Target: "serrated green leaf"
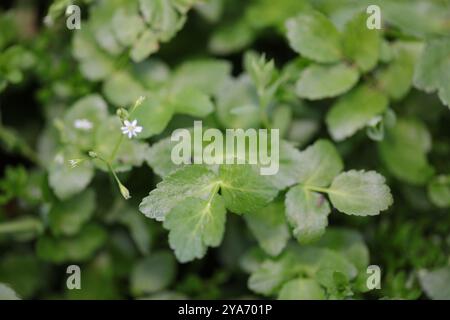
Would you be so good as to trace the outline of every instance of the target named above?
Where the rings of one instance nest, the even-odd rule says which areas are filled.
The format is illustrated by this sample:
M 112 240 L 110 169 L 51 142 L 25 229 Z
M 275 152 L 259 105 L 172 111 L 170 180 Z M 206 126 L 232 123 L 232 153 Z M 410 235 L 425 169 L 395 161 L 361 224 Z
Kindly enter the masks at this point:
M 417 88 L 424 90 L 427 92 L 432 92 L 437 91 L 442 102 L 446 105 L 450 107 L 450 38 L 446 38 L 434 39 L 427 42 L 427 44 L 419 61 L 414 76 L 414 83 Z
M 208 200 L 204 200 L 197 198 L 187 198 L 181 202 L 169 212 L 164 221 L 164 227 L 169 230 L 169 241 L 170 247 L 174 250 L 178 260 L 183 263 L 190 261 L 196 258 L 202 258 L 206 253 L 207 246 L 216 247 L 221 243 L 225 231 L 226 210 L 222 198 L 218 195 L 214 195 Z
M 299 175 L 298 182 L 308 186 L 327 186 L 332 182 L 333 178 L 343 170 L 343 163 L 341 158 L 334 145 L 329 140 L 318 140 L 311 146 L 301 152 L 299 160 L 300 173 Z
M 149 217 L 159 221 L 163 221 L 168 213 L 183 200 L 189 197 L 194 197 L 202 199 L 206 199 L 210 194 L 213 189 L 217 186 L 218 182 L 217 176 L 211 171 L 205 167 L 198 165 L 190 165 L 182 168 L 165 177 L 163 181 L 158 184 L 156 189 L 152 190 L 148 196 L 142 200 L 139 208 L 142 213 Z
M 331 107 L 326 117 L 326 121 L 328 129 L 334 140 L 339 141 L 351 136 L 359 130 L 365 127 L 374 117 L 383 113 L 388 108 L 388 99 L 384 94 L 370 87 L 363 85 L 355 89 L 338 100 L 338 102 Z
M 278 300 L 324 300 L 326 297 L 324 289 L 313 279 L 307 279 L 299 278 L 297 279 L 291 280 L 285 283 L 281 289 L 278 295 Z
M 357 82 L 359 78 L 358 69 L 343 63 L 332 65 L 312 65 L 303 70 L 296 84 L 295 90 L 297 95 L 302 98 L 313 100 L 335 97 L 344 93 L 352 88 Z
M 248 214 L 244 216 L 249 228 L 257 240 L 262 249 L 268 254 L 274 256 L 279 255 L 286 245 L 290 236 L 284 215 L 284 206 L 282 202 L 273 202 L 264 208 Z
M 343 49 L 345 56 L 353 60 L 362 72 L 366 72 L 372 70 L 377 64 L 380 52 L 380 39 L 379 32 L 376 28 L 372 30 L 366 27 L 367 15 L 365 14 L 356 14 L 346 25 L 343 34 Z
M 58 202 L 53 205 L 48 215 L 48 221 L 50 228 L 55 236 L 59 236 L 63 235 L 70 236 L 78 233 L 81 228 L 91 217 L 95 208 L 95 193 L 90 189 L 86 191 L 62 202 Z
M 269 203 L 277 195 L 278 191 L 266 176 L 262 176 L 250 165 L 221 165 L 219 171 L 220 184 L 221 188 L 221 193 L 225 202 L 226 207 L 231 211 L 238 214 L 245 213 L 250 213 L 260 209 Z
M 385 178 L 379 174 L 373 171 L 366 172 L 363 170 L 358 171 L 352 170 L 342 173 L 335 178 L 331 184 L 329 194 L 331 202 L 335 208 L 344 213 L 351 215 L 367 216 L 368 215 L 376 215 L 385 210 L 394 202 L 389 188 L 385 183 Z
M 300 243 L 306 243 L 314 241 L 322 236 L 328 224 L 328 216 L 331 211 L 328 201 L 321 194 L 306 190 L 301 186 L 297 186 L 290 189 L 286 195 L 285 205 L 286 207 L 286 215 L 289 222 L 294 229 L 293 231 L 294 235 Z
M 290 46 L 298 53 L 305 57 L 318 62 L 327 63 L 338 62 L 342 57 L 342 51 L 339 32 L 328 18 L 319 12 L 315 11 L 303 12 L 294 18 L 290 19 L 286 22 L 287 36 Z

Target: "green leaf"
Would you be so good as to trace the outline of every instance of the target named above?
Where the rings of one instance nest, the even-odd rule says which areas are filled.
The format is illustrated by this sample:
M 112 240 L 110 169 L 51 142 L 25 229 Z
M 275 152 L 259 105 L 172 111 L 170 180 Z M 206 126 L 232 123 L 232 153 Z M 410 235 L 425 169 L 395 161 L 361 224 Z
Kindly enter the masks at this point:
M 324 290 L 314 279 L 307 279 L 299 278 L 297 279 L 291 280 L 285 283 L 281 289 L 278 295 L 278 300 L 323 300 L 326 298 Z
M 300 151 L 287 141 L 281 140 L 279 147 L 279 169 L 277 173 L 270 178 L 272 183 L 277 189 L 282 190 L 298 182 L 298 179 L 302 166 Z
M 367 15 L 363 13 L 354 16 L 346 25 L 343 34 L 343 48 L 345 56 L 354 61 L 362 72 L 366 72 L 372 70 L 377 64 L 380 52 L 380 39 L 379 32 L 376 28 L 372 30 L 366 27 Z
M 390 173 L 400 180 L 416 185 L 423 185 L 429 180 L 434 173 L 434 169 L 429 163 L 426 155 L 431 148 L 431 136 L 424 124 L 420 121 L 416 119 L 398 119 L 396 126 L 387 131 L 385 139 L 378 144 L 378 150 L 381 159 L 386 166 Z
M 251 213 L 249 213 L 244 216 L 249 228 L 257 240 L 262 249 L 268 254 L 274 256 L 280 254 L 286 245 L 288 240 L 290 237 L 289 232 L 284 215 L 284 206 L 282 202 L 273 202 L 266 206 L 266 207 Z
M 221 55 L 225 55 L 234 53 L 244 49 L 251 44 L 255 36 L 255 32 L 245 21 L 239 20 L 237 22 L 233 22 L 219 27 L 213 33 L 210 39 L 208 46 L 211 52 L 215 54 Z
M 132 48 L 130 52 L 130 56 L 134 62 L 141 62 L 151 54 L 157 52 L 159 48 L 159 44 L 156 36 L 153 32 L 149 30 L 145 30 L 145 31 L 141 33 L 138 39 L 134 43 Z
M 153 253 L 149 256 L 137 261 L 131 273 L 130 282 L 130 289 L 133 295 L 138 297 L 143 295 L 157 292 L 167 288 L 174 280 L 176 275 L 176 262 L 171 252 L 163 251 Z
M 365 272 L 369 262 L 369 251 L 361 235 L 357 232 L 350 229 L 342 228 L 328 228 L 326 233 L 324 235 L 315 245 L 336 251 L 344 255 L 358 270 L 362 270 Z
M 149 230 L 148 220 L 134 208 L 130 208 L 126 207 L 118 206 L 117 212 L 118 216 L 118 220 L 129 229 L 129 233 L 141 254 L 148 255 L 150 251 L 150 247 L 152 242 L 152 235 L 153 233 L 151 227 Z
M 69 160 L 85 157 L 78 152 L 80 151 L 71 148 L 64 151 L 64 152 L 57 155 L 54 160 L 49 166 L 49 184 L 58 198 L 62 200 L 67 199 L 80 192 L 86 188 L 93 178 L 94 172 L 92 163 L 88 161 L 84 161 L 74 168 L 70 167 Z
M 428 41 L 421 57 L 418 63 L 414 76 L 414 85 L 418 88 L 426 91 L 427 92 L 432 92 L 437 91 L 442 102 L 450 108 L 450 37 L 435 39 Z
M 392 47 L 395 54 L 394 58 L 386 68 L 381 70 L 376 73 L 377 86 L 393 100 L 399 100 L 405 96 L 410 90 L 413 81 L 414 69 L 416 62 L 415 52 L 411 49 L 418 50 L 412 45 L 407 46 L 403 43 L 398 43 Z
M 171 137 L 160 140 L 151 146 L 146 154 L 146 160 L 148 164 L 158 176 L 164 177 L 169 174 L 183 166 L 174 164 L 171 160 L 171 154 L 173 147 L 178 143 L 175 141 L 171 141 Z
M 438 269 L 432 270 L 419 270 L 419 279 L 421 286 L 429 298 L 436 300 L 450 300 L 450 287 L 447 285 L 450 281 L 450 267 L 443 267 Z
M 389 188 L 385 183 L 385 178 L 379 174 L 373 171 L 366 172 L 363 170 L 358 171 L 353 170 L 342 173 L 335 178 L 331 184 L 329 194 L 332 205 L 342 212 L 351 215 L 367 216 L 368 215 L 376 215 L 385 210 L 394 202 Z
M 286 195 L 285 206 L 286 204 L 286 215 L 290 224 L 294 229 L 293 231 L 294 235 L 300 243 L 309 243 L 319 238 L 323 235 L 328 224 L 328 216 L 331 211 L 328 201 L 321 194 L 303 189 L 303 186 L 297 186 L 290 189 Z
M 8 286 L 6 284 L 0 283 L 0 300 L 21 300 L 14 290 L 12 289 Z
M 328 129 L 334 140 L 340 141 L 351 136 L 364 127 L 376 116 L 381 114 L 388 108 L 388 99 L 384 94 L 366 85 L 358 87 L 346 95 L 339 99 L 337 103 L 332 106 L 326 117 L 326 121 Z
M 267 260 L 260 264 L 255 272 L 252 273 L 248 281 L 248 287 L 253 291 L 257 293 L 262 294 L 266 296 L 270 295 L 276 292 L 284 282 L 288 280 L 290 276 L 290 274 L 288 270 L 289 266 L 289 262 L 285 259 L 281 259 L 277 261 Z
M 175 70 L 172 79 L 172 88 L 177 91 L 190 88 L 195 88 L 208 95 L 216 94 L 220 92 L 227 81 L 229 80 L 231 72 L 231 64 L 225 60 L 204 59 L 200 60 L 197 60 L 185 62 Z M 210 80 L 214 78 L 214 82 Z
M 42 275 L 45 274 L 45 269 L 41 261 L 36 256 L 34 252 L 22 251 L 15 253 L 11 252 L 2 255 L 2 261 L 0 265 L 0 283 L 6 283 L 12 287 L 22 299 L 29 299 L 35 296 L 38 291 L 45 286 L 45 281 Z M 0 297 L 1 295 L 1 288 L 0 290 Z
M 143 86 L 127 71 L 122 70 L 114 72 L 103 84 L 103 92 L 107 99 L 116 106 L 120 107 L 124 107 L 132 104 L 141 96 L 145 96 L 145 90 Z
M 50 228 L 55 236 L 65 235 L 69 236 L 78 233 L 81 228 L 91 217 L 95 209 L 95 193 L 90 189 L 82 193 L 62 202 L 57 202 L 52 206 L 48 215 L 48 220 Z
M 343 170 L 343 162 L 338 152 L 335 147 L 330 141 L 321 139 L 317 141 L 311 146 L 301 152 L 299 160 L 300 173 L 298 181 L 307 186 L 327 186 L 332 182 L 333 178 Z
M 278 192 L 267 177 L 261 175 L 250 165 L 221 165 L 219 171 L 221 193 L 224 199 L 226 207 L 231 211 L 238 214 L 245 213 L 250 213 L 259 210 L 275 198 Z
M 88 79 L 92 81 L 97 81 L 105 78 L 113 72 L 114 68 L 114 61 L 105 53 L 98 48 L 92 35 L 92 32 L 88 26 L 84 26 L 82 29 L 76 32 L 73 38 L 72 52 L 76 59 L 78 59 L 80 63 L 79 67 L 82 74 Z
M 169 101 L 164 98 L 157 95 L 148 95 L 141 105 L 136 109 L 131 118 L 137 119 L 139 125 L 143 127 L 142 131 L 137 137 L 144 139 L 159 134 L 164 130 L 171 119 L 174 113 L 174 107 Z
M 425 2 L 417 1 L 413 2 L 405 1 L 376 1 L 380 6 L 383 17 L 389 24 L 401 30 L 402 34 L 410 35 L 421 38 L 435 36 L 439 34 L 448 34 L 449 28 L 445 22 L 448 18 L 448 3 L 439 1 L 433 2 Z M 423 17 L 433 17 L 426 19 Z
M 123 46 L 129 46 L 133 44 L 137 39 L 140 33 L 144 30 L 145 26 L 144 22 L 133 5 L 127 7 L 121 6 L 116 10 L 112 19 L 112 28 L 114 32 L 116 37 Z M 133 1 L 129 3 L 134 4 Z
M 257 95 L 249 77 L 245 76 L 240 76 L 240 77 L 227 83 L 218 94 L 217 99 L 217 117 L 224 128 L 242 128 L 244 129 L 257 126 L 260 122 L 260 112 L 257 103 Z
M 433 178 L 428 184 L 428 194 L 430 199 L 436 206 L 444 208 L 450 207 L 450 175 L 440 175 Z
M 312 65 L 303 70 L 296 84 L 295 91 L 299 97 L 314 100 L 334 97 L 342 94 L 348 91 L 357 83 L 359 76 L 357 69 L 342 63 L 332 65 Z
M 179 28 L 178 15 L 171 1 L 167 0 L 139 0 L 140 9 L 145 20 L 151 27 L 154 31 L 155 30 L 162 41 L 166 41 L 173 37 Z
M 36 251 L 38 256 L 45 261 L 50 261 L 56 263 L 60 263 L 68 261 L 84 261 L 92 257 L 93 254 L 103 245 L 107 238 L 107 233 L 103 228 L 95 224 L 89 224 L 84 227 L 81 230 L 76 236 L 71 237 L 57 238 L 47 235 L 40 238 L 39 239 L 36 245 Z
M 170 100 L 176 113 L 186 114 L 197 117 L 204 117 L 212 112 L 214 108 L 213 104 L 209 96 L 196 89 L 189 88 L 176 93 L 174 97 Z
M 342 57 L 342 50 L 340 40 L 340 34 L 330 20 L 320 13 L 316 11 L 309 12 L 303 12 L 294 18 L 290 19 L 286 22 L 287 36 L 290 46 L 298 53 L 305 57 L 318 62 L 325 63 L 330 63 L 339 61 Z
M 217 186 L 218 182 L 217 176 L 211 171 L 205 167 L 198 165 L 190 165 L 182 168 L 165 177 L 164 180 L 157 185 L 156 189 L 152 190 L 148 196 L 142 200 L 139 208 L 142 213 L 149 217 L 159 221 L 163 221 L 168 213 L 181 202 L 188 197 L 194 197 L 202 199 L 207 199 L 213 189 Z
M 107 105 L 101 96 L 95 94 L 84 97 L 76 101 L 74 105 L 69 108 L 64 118 L 65 127 L 64 128 L 64 133 L 67 140 L 71 143 L 78 146 L 83 149 L 88 149 L 93 148 L 95 132 L 100 125 L 107 117 L 108 112 Z M 88 122 L 92 128 L 86 127 L 77 127 L 79 121 Z
M 208 200 L 204 200 L 197 198 L 187 198 L 181 202 L 169 212 L 164 222 L 164 227 L 169 230 L 169 242 L 170 246 L 175 252 L 177 259 L 182 263 L 190 261 L 196 258 L 202 258 L 206 253 L 207 246 L 216 247 L 221 243 L 225 231 L 226 210 L 222 198 L 218 195 L 214 195 Z

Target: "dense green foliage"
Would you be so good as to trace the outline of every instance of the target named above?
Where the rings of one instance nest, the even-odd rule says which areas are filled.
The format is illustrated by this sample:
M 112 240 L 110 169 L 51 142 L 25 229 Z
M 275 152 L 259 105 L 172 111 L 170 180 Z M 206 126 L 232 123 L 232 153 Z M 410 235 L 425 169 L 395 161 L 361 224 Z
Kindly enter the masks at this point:
M 0 298 L 118 299 L 123 298 L 177 299 L 264 298 L 295 299 L 450 299 L 450 0 L 89 0 L 19 1 L 6 2 L 0 10 L 0 168 Z M 171 160 L 171 132 L 182 127 L 192 130 L 195 120 L 203 120 L 203 126 L 223 130 L 231 128 L 280 129 L 279 172 L 271 177 L 259 174 L 260 164 L 176 165 Z M 73 2 L 81 7 L 81 30 L 66 28 L 65 8 Z M 66 267 L 75 264 L 81 266 L 82 290 L 66 289 Z M 381 8 L 382 30 L 367 28 L 367 6 L 375 4 Z M 378 265 L 382 271 L 380 289 L 368 290 L 368 265 Z M 122 134 L 121 126 L 134 119 L 143 130 L 132 140 Z

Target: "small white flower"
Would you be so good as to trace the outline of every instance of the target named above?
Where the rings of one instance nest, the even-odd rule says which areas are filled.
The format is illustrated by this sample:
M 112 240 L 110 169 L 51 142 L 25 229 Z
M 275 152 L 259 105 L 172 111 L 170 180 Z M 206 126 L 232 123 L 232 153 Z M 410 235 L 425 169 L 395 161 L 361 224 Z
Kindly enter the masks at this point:
M 122 127 L 121 128 L 123 134 L 128 135 L 128 139 L 129 137 L 130 139 L 134 136 L 136 136 L 138 135 L 136 134 L 141 132 L 143 128 L 142 127 L 137 125 L 137 120 L 134 120 L 131 122 L 127 120 L 124 121 L 124 126 Z
M 81 130 L 88 131 L 92 129 L 93 127 L 93 123 L 90 121 L 86 119 L 78 119 L 74 121 L 74 127 Z

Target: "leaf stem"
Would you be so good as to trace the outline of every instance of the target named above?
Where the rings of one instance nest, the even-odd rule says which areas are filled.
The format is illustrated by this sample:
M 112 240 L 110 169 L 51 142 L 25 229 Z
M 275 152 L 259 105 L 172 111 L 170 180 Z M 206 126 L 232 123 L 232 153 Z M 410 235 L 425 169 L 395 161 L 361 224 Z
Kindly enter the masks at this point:
M 304 189 L 311 191 L 314 191 L 324 193 L 332 193 L 332 190 L 328 188 L 316 187 L 315 186 L 303 185 Z
M 39 233 L 43 230 L 43 226 L 41 221 L 37 219 L 29 217 L 28 218 L 24 218 L 19 220 L 1 223 L 0 226 L 0 234 L 20 233 L 25 232 L 30 232 L 35 231 Z

